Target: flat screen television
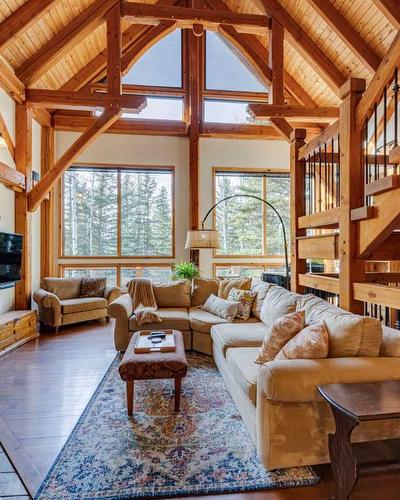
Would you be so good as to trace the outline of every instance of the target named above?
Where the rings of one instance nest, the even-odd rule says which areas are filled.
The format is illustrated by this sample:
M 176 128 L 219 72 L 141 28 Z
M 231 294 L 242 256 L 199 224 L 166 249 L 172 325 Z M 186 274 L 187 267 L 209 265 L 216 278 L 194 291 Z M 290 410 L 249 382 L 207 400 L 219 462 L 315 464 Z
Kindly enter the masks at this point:
M 18 234 L 0 232 L 0 285 L 8 283 L 12 283 L 21 280 L 21 264 L 22 256 L 23 236 Z

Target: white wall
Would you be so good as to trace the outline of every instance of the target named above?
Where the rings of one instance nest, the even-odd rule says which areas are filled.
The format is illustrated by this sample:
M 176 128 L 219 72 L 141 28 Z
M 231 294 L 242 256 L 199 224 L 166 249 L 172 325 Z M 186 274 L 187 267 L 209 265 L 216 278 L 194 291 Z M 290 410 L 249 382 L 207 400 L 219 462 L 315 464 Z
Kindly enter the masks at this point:
M 0 183 L 0 232 L 14 232 L 15 224 L 15 212 L 14 201 L 15 197 L 14 192 Z M 0 110 L 8 127 L 8 131 L 15 142 L 15 103 L 0 87 Z M 14 288 L 0 290 L 0 314 L 8 311 L 14 309 Z M 14 162 L 7 148 L 0 148 L 0 161 L 11 167 L 15 168 Z
M 175 194 L 176 210 L 176 261 L 188 258 L 188 252 L 184 250 L 184 245 L 189 222 L 189 194 L 189 142 L 187 138 L 126 135 L 114 134 L 104 134 L 99 138 L 80 156 L 78 161 L 98 163 L 146 165 L 159 166 L 175 166 L 176 178 Z M 212 186 L 212 167 L 238 167 L 244 169 L 289 169 L 289 144 L 283 141 L 243 140 L 203 138 L 200 141 L 200 218 L 212 204 L 213 199 Z M 80 134 L 71 132 L 56 132 L 56 158 L 60 157 Z M 206 276 L 212 276 L 213 270 L 212 252 L 208 251 L 201 251 L 201 271 Z M 151 262 L 172 262 L 167 259 L 152 259 Z M 125 262 L 129 259 L 115 259 L 116 262 Z M 67 260 L 60 260 L 59 263 L 72 262 Z M 250 261 L 242 258 L 241 262 Z M 98 262 L 91 259 L 92 263 Z M 226 258 L 221 262 L 227 262 Z M 80 261 L 74 260 L 75 264 Z

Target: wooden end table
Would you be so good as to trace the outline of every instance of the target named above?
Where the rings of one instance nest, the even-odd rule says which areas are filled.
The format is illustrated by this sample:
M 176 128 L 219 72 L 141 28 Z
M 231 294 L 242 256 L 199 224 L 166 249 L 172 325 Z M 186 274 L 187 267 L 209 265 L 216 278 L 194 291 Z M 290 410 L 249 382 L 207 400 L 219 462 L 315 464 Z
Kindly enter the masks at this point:
M 400 452 L 400 439 L 390 439 L 365 443 L 351 443 L 351 435 L 354 428 L 364 421 L 373 421 L 400 418 L 400 381 L 382 381 L 382 382 L 331 384 L 323 386 L 317 386 L 318 391 L 330 406 L 334 416 L 336 428 L 335 433 L 329 435 L 329 450 L 333 477 L 336 484 L 338 500 L 347 500 L 356 484 L 357 480 L 360 475 L 382 472 L 400 471 L 400 464 L 393 456 L 394 452 Z M 391 456 L 389 460 L 384 451 L 389 451 Z M 367 458 L 368 465 L 361 462 Z
M 119 372 L 122 379 L 126 382 L 127 396 L 127 409 L 129 417 L 133 414 L 134 380 L 169 379 L 175 379 L 175 412 L 179 412 L 180 405 L 181 383 L 187 372 L 187 364 L 182 333 L 176 330 L 173 330 L 176 346 L 176 350 L 172 352 L 165 352 L 135 353 L 134 348 L 138 336 L 141 332 L 136 332 L 133 336 L 123 357 L 119 367 Z

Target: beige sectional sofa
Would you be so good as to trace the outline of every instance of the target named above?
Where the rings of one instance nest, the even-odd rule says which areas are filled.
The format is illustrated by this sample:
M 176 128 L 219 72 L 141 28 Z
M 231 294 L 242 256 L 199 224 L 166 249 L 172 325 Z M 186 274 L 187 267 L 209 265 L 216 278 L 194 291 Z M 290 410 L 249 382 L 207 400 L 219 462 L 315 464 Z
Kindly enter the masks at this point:
M 358 316 L 338 308 L 312 295 L 300 296 L 276 286 L 254 280 L 248 285 L 258 292 L 249 321 L 230 323 L 200 309 L 198 302 L 204 302 L 210 293 L 218 293 L 218 283 L 214 280 L 201 280 L 194 283 L 190 289 L 186 284 L 185 307 L 159 308 L 164 322 L 155 324 L 154 328 L 172 327 L 183 330 L 187 347 L 208 354 L 212 353 L 217 366 L 240 412 L 265 467 L 270 470 L 285 467 L 319 464 L 329 462 L 328 433 L 334 431 L 334 422 L 329 408 L 316 391 L 317 384 L 357 382 L 393 379 L 400 379 L 400 331 L 383 328 L 377 320 Z M 255 363 L 256 356 L 269 325 L 276 317 L 300 309 L 305 309 L 306 322 L 325 321 L 329 335 L 329 357 L 325 359 L 274 360 L 261 365 Z M 110 315 L 116 317 L 115 343 L 118 350 L 124 350 L 133 331 L 137 328 L 128 296 L 122 296 L 109 307 Z M 357 441 L 400 437 L 400 422 L 396 420 L 363 423 L 354 431 L 353 438 Z

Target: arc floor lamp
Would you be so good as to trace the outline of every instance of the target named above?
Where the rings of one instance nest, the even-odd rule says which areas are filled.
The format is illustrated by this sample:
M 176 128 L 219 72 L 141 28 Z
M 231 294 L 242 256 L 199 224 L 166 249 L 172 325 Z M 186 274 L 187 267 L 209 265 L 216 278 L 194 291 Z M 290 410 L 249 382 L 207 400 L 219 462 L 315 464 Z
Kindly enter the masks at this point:
M 201 222 L 201 229 L 188 231 L 185 247 L 187 249 L 217 249 L 220 247 L 219 240 L 219 231 L 214 229 L 205 229 L 204 226 L 208 217 L 218 205 L 234 198 L 252 198 L 262 202 L 272 209 L 278 218 L 282 229 L 284 249 L 285 263 L 286 287 L 289 288 L 290 278 L 287 238 L 286 231 L 282 217 L 276 208 L 270 203 L 262 198 L 254 195 L 244 194 L 235 194 L 222 199 L 213 205 L 207 212 Z

